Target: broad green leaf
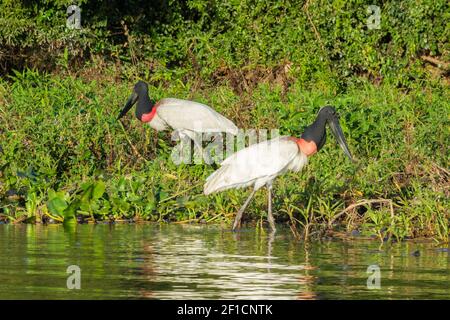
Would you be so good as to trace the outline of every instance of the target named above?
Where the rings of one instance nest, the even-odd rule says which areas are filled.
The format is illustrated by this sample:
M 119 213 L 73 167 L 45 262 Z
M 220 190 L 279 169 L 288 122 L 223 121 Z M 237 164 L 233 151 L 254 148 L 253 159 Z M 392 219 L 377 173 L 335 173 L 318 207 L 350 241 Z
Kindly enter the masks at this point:
M 47 206 L 50 212 L 55 215 L 62 216 L 64 215 L 64 211 L 68 206 L 67 202 L 63 199 L 59 197 L 55 197 L 47 202 Z
M 76 217 L 76 213 L 79 208 L 80 204 L 80 200 L 77 199 L 73 201 L 72 202 L 64 212 L 64 221 L 69 218 L 74 218 Z
M 98 199 L 102 197 L 105 191 L 106 187 L 104 182 L 102 181 L 98 181 L 95 185 L 93 189 L 92 196 L 94 199 Z
M 93 186 L 91 183 L 85 190 L 81 196 L 81 202 L 84 203 L 89 203 L 91 201 L 92 197 L 93 190 Z

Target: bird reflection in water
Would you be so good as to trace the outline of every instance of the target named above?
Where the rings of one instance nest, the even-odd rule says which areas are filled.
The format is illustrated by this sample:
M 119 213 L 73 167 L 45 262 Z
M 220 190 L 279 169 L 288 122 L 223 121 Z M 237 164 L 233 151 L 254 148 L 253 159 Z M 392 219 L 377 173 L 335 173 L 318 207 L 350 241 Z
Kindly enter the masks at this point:
M 317 295 L 313 290 L 316 277 L 310 272 L 315 269 L 309 262 L 308 246 L 304 245 L 303 252 L 299 251 L 300 246 L 290 247 L 290 252 L 286 252 L 286 243 L 283 236 L 276 237 L 275 231 L 265 235 L 258 235 L 260 241 L 255 241 L 255 232 L 244 232 L 217 231 L 217 228 L 212 232 L 207 230 L 202 237 L 197 232 L 167 233 L 163 232 L 155 234 L 152 239 L 143 241 L 143 253 L 145 257 L 145 263 L 140 270 L 140 275 L 147 282 L 142 284 L 139 293 L 142 298 L 159 299 L 293 299 L 317 299 Z M 189 225 L 190 230 L 197 228 Z M 283 242 L 277 246 L 277 240 Z

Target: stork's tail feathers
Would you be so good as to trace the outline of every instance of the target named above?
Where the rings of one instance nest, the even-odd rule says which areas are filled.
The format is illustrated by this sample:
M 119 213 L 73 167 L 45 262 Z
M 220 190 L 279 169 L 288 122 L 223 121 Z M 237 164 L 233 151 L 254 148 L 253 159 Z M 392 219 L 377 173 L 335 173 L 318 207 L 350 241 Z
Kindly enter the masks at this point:
M 237 126 L 235 126 L 232 122 L 233 126 L 228 132 L 229 133 L 235 136 L 238 135 L 239 130 Z
M 223 125 L 222 129 L 218 130 L 219 131 L 228 133 L 234 136 L 238 135 L 239 130 L 237 126 L 231 121 L 228 119 L 223 117 Z
M 236 167 L 222 163 L 222 166 L 208 177 L 204 186 L 204 194 L 208 195 L 212 193 L 226 190 L 235 188 L 236 189 L 244 188 L 249 186 L 255 183 L 255 180 L 242 181 L 241 177 L 235 172 Z
M 208 195 L 215 192 L 220 191 L 227 189 L 228 183 L 227 175 L 230 173 L 226 172 L 229 170 L 229 166 L 224 165 L 217 170 L 208 177 L 204 186 L 204 195 Z

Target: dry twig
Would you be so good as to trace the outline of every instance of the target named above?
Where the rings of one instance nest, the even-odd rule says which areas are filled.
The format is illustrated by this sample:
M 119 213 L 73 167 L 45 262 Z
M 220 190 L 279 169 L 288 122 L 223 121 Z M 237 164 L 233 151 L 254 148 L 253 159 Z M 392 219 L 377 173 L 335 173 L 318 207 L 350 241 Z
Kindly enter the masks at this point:
M 333 218 L 329 223 L 329 227 L 340 217 L 350 211 L 357 207 L 364 205 L 376 203 L 385 203 L 389 204 L 390 208 L 391 220 L 393 221 L 394 217 L 394 213 L 392 200 L 390 199 L 372 199 L 368 200 L 364 200 L 350 205 L 342 211 L 333 217 Z

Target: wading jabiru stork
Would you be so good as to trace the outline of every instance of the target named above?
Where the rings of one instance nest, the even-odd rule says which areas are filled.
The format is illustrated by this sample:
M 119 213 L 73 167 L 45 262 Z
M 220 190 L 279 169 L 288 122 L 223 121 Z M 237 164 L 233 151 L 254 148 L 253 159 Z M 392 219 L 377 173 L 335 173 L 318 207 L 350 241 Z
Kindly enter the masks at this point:
M 268 188 L 268 220 L 271 227 L 275 232 L 275 225 L 272 213 L 272 183 L 275 178 L 289 170 L 296 172 L 300 171 L 308 162 L 308 158 L 321 149 L 326 142 L 326 124 L 328 124 L 339 144 L 347 156 L 352 160 L 351 154 L 342 131 L 337 113 L 332 106 L 325 106 L 319 110 L 317 117 L 313 123 L 305 129 L 300 138 L 283 136 L 252 145 L 237 152 L 226 159 L 221 163 L 221 167 L 208 177 L 204 186 L 204 194 L 208 194 L 233 188 L 241 188 L 250 186 L 254 189 L 236 215 L 233 227 L 234 231 L 240 224 L 242 215 L 257 190 L 264 186 Z
M 210 107 L 204 104 L 192 101 L 173 98 L 165 98 L 155 103 L 150 100 L 147 83 L 139 80 L 135 85 L 132 93 L 118 117 L 118 119 L 122 118 L 132 107 L 137 102 L 135 116 L 141 121 L 148 124 L 154 129 L 158 131 L 162 131 L 171 129 L 177 131 L 182 142 L 184 137 L 188 137 L 195 142 L 195 133 L 215 133 L 224 132 L 237 135 L 238 129 L 234 123 L 220 114 Z

